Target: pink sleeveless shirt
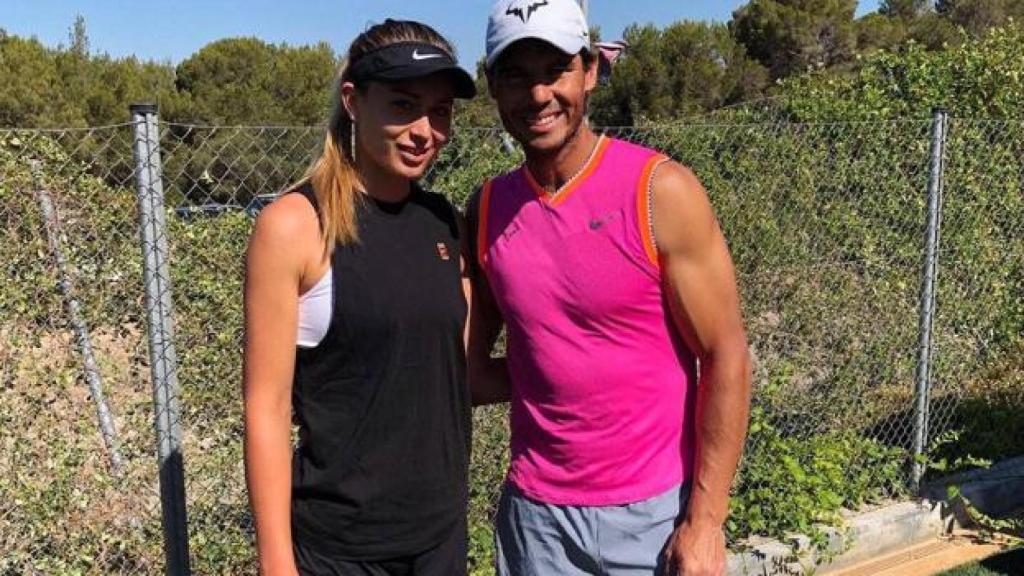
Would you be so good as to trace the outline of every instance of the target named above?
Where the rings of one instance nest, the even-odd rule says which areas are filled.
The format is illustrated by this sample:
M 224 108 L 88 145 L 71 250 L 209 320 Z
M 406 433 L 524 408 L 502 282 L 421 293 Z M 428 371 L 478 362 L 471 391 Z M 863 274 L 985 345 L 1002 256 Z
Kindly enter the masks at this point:
M 630 143 L 602 137 L 585 168 L 554 197 L 543 191 L 524 166 L 484 184 L 480 200 L 477 256 L 507 324 L 507 357 L 512 382 L 510 482 L 530 498 L 549 504 L 595 506 L 631 503 L 653 497 L 691 477 L 694 438 L 693 413 L 696 380 L 694 356 L 678 336 L 664 296 L 657 253 L 651 236 L 649 183 L 653 170 L 665 157 Z

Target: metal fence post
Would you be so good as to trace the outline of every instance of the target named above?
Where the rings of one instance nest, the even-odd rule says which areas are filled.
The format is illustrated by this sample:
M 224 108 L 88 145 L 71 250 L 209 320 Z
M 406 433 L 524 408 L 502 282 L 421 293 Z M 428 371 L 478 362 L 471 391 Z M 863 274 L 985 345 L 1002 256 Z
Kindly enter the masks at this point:
M 938 253 L 940 237 L 943 183 L 945 164 L 945 153 L 948 125 L 948 113 L 943 109 L 936 109 L 933 114 L 931 141 L 931 153 L 928 188 L 927 225 L 919 309 L 919 337 L 915 395 L 914 454 L 912 485 L 914 491 L 918 491 L 925 468 L 924 460 L 928 435 L 929 408 L 931 388 L 932 348 L 932 331 L 935 313 L 938 269 Z
M 88 327 L 81 311 L 81 306 L 73 288 L 61 242 L 60 221 L 49 190 L 43 182 L 41 161 L 34 159 L 29 162 L 33 179 L 36 199 L 40 208 L 51 256 L 58 278 L 58 286 L 63 297 L 71 325 L 74 331 L 83 360 L 83 367 L 85 379 L 96 408 L 97 419 L 102 437 L 108 452 L 112 471 L 115 476 L 121 476 L 123 469 L 123 459 L 120 451 L 118 436 L 109 405 L 104 395 L 102 377 L 95 358 Z
M 178 391 L 176 355 L 173 341 L 172 304 L 158 128 L 157 106 L 153 104 L 132 104 L 130 108 L 134 130 L 133 140 L 142 244 L 151 365 L 159 463 L 159 474 L 167 576 L 183 576 L 190 574 L 183 462 L 179 425 L 180 413 Z

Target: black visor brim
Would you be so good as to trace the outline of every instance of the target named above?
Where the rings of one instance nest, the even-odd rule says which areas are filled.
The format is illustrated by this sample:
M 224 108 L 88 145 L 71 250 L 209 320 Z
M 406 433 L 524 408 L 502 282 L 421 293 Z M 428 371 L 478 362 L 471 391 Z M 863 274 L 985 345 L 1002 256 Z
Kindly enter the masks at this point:
M 415 80 L 438 74 L 443 74 L 452 80 L 456 98 L 470 99 L 476 96 L 477 92 L 473 78 L 455 62 L 451 56 L 428 44 L 412 43 L 397 43 L 385 47 L 365 55 L 352 64 L 351 77 L 356 83 L 368 81 L 397 82 Z
M 467 72 L 456 65 L 451 66 L 425 66 L 409 67 L 409 69 L 394 69 L 387 72 L 375 75 L 366 79 L 392 83 L 397 82 L 416 80 L 435 75 L 443 75 L 448 77 L 453 83 L 455 97 L 462 99 L 473 99 L 477 93 L 475 82 Z

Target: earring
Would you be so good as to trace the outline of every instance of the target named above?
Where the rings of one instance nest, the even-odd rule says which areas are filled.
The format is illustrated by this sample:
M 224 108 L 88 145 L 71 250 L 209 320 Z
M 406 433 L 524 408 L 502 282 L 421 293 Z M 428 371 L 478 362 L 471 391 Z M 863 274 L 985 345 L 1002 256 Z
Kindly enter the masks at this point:
M 351 126 L 350 133 L 350 152 L 353 162 L 355 162 L 356 156 L 356 124 L 353 122 Z

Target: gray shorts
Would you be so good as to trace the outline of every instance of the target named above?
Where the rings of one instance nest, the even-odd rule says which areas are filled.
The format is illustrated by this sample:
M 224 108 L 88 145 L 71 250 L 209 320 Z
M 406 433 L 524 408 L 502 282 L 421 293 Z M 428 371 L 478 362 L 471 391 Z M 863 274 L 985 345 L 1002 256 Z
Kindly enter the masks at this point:
M 578 575 L 649 576 L 661 573 L 663 552 L 689 497 L 689 484 L 684 484 L 647 500 L 620 506 L 560 506 L 541 503 L 527 498 L 509 483 L 505 484 L 496 518 L 496 568 L 499 576 L 573 576 Z

